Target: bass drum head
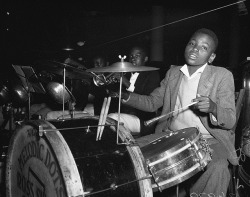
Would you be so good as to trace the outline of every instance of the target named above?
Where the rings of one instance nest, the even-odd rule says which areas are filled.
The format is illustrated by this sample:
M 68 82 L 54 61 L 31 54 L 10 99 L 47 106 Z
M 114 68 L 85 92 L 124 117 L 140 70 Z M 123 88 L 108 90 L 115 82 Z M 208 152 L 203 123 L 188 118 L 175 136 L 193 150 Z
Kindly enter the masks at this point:
M 77 196 L 83 194 L 82 184 L 74 161 L 69 149 L 65 141 L 61 135 L 52 124 L 41 120 L 38 121 L 28 122 L 15 131 L 11 139 L 8 151 L 6 170 L 6 196 L 10 197 L 37 196 L 55 197 L 56 196 Z M 54 129 L 54 132 L 48 132 L 40 137 L 39 134 L 39 127 L 45 129 Z
M 99 117 L 91 116 L 87 116 L 78 119 L 52 120 L 50 122 L 42 120 L 30 121 L 17 130 L 13 136 L 10 145 L 7 161 L 7 196 L 52 196 L 83 196 L 87 195 L 96 196 L 139 196 L 152 197 L 152 189 L 148 171 L 145 168 L 145 162 L 138 146 L 116 145 L 116 133 L 114 121 L 110 120 L 105 123 L 111 125 L 105 127 L 101 141 L 96 141 L 96 134 Z M 119 131 L 119 141 L 133 141 L 132 135 L 127 131 L 122 126 Z M 47 132 L 40 132 L 41 136 L 40 138 L 38 128 Z

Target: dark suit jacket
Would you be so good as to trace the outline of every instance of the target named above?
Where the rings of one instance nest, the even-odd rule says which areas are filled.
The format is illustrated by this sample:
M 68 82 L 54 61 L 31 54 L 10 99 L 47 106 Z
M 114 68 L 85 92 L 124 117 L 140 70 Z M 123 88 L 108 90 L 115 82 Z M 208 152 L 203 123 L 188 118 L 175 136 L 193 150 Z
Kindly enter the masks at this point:
M 233 164 L 238 164 L 238 161 L 234 145 L 235 133 L 231 130 L 236 122 L 235 97 L 234 79 L 231 72 L 224 68 L 210 65 L 207 65 L 202 74 L 199 82 L 197 94 L 208 96 L 217 104 L 217 121 L 213 121 L 211 114 L 203 114 L 200 116 L 200 120 L 208 131 L 226 148 L 228 160 Z M 172 66 L 167 73 L 165 78 L 161 82 L 161 86 L 153 91 L 149 96 L 130 93 L 130 99 L 125 103 L 142 110 L 149 111 L 154 111 L 163 105 L 162 114 L 166 114 L 174 110 L 175 105 L 179 88 L 183 74 L 180 70 L 181 66 Z M 162 132 L 165 128 L 167 129 L 170 123 L 169 120 L 162 119 L 157 123 L 156 132 Z
M 143 72 L 140 72 L 140 73 L 135 83 L 135 86 L 134 93 L 146 95 L 148 95 L 155 89 L 160 86 L 160 76 L 158 71 L 147 71 Z M 121 113 L 133 114 L 139 118 L 141 123 L 141 135 L 146 135 L 154 132 L 154 127 L 152 130 L 152 127 L 148 128 L 144 127 L 144 121 L 147 120 L 151 119 L 156 116 L 156 111 L 152 112 L 147 112 L 143 110 L 137 109 L 133 107 L 126 105 L 122 105 L 121 108 Z M 131 74 L 129 73 L 130 74 L 129 79 L 131 75 Z

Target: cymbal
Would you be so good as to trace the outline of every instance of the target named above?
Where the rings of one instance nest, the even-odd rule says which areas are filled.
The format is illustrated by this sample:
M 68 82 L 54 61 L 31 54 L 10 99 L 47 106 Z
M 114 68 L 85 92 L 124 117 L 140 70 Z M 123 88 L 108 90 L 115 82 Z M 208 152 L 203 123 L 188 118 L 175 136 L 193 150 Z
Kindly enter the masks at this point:
M 84 70 L 76 68 L 68 64 L 55 61 L 48 60 L 44 61 L 38 61 L 36 66 L 39 67 L 39 70 L 44 70 L 48 72 L 62 76 L 63 76 L 64 70 L 65 68 L 65 77 L 71 79 L 89 79 L 93 77 L 92 74 L 89 73 L 84 71 Z
M 115 72 L 134 72 L 147 71 L 158 70 L 159 68 L 144 66 L 135 66 L 129 62 L 125 62 L 121 61 L 123 62 L 117 62 L 113 64 L 110 66 L 87 69 L 86 72 L 92 72 L 96 73 L 101 72 L 103 73 L 108 72 L 110 73 Z

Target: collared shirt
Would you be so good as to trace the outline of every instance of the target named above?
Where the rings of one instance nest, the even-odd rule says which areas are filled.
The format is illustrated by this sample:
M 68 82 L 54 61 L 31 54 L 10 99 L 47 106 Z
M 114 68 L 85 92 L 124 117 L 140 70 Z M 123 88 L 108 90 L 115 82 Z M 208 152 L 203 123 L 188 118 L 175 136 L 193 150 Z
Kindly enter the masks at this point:
M 196 98 L 197 94 L 197 91 L 200 78 L 201 75 L 207 65 L 208 64 L 206 64 L 201 67 L 194 73 L 190 76 L 189 74 L 187 65 L 185 65 L 180 69 L 183 73 L 184 75 L 182 79 L 178 93 L 174 111 L 175 111 L 172 118 L 170 126 L 170 129 L 174 131 L 190 127 L 195 127 L 202 133 L 205 138 L 210 138 L 212 137 L 200 120 L 200 118 L 188 107 L 184 108 L 192 102 L 192 99 Z
M 180 69 L 187 78 L 190 79 L 194 78 L 198 73 L 202 73 L 207 65 L 207 63 L 205 64 L 194 72 L 191 76 L 190 76 L 187 65 L 186 64 L 182 67 L 180 68 L 182 69 Z
M 131 73 L 130 81 L 130 85 L 128 89 L 127 87 L 127 91 L 132 92 L 134 92 L 135 87 L 135 83 L 139 75 L 139 73 L 137 72 L 133 73 Z

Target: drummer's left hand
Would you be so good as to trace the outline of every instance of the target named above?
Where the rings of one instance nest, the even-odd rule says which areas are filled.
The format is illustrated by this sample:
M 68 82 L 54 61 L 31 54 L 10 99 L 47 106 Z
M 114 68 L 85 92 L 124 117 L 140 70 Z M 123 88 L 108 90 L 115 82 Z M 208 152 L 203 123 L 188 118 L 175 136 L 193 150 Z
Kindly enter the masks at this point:
M 122 91 L 121 94 L 121 99 L 126 100 L 129 98 L 129 92 L 127 91 Z M 119 98 L 119 92 L 109 91 L 109 96 L 115 98 Z
M 215 103 L 207 96 L 202 96 L 198 94 L 197 97 L 198 98 L 193 99 L 193 102 L 197 102 L 199 103 L 195 104 L 195 108 L 202 112 L 207 113 L 212 113 L 215 117 L 217 114 L 217 107 L 216 103 Z
M 122 75 L 122 84 L 127 88 L 129 88 L 130 84 L 130 82 L 126 77 L 126 75 L 125 77 L 123 73 Z M 119 83 L 121 78 L 121 77 L 120 73 L 115 73 L 111 76 L 118 81 Z

